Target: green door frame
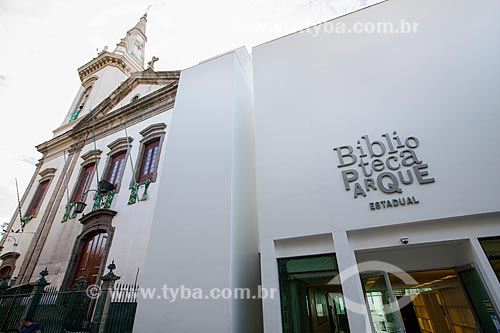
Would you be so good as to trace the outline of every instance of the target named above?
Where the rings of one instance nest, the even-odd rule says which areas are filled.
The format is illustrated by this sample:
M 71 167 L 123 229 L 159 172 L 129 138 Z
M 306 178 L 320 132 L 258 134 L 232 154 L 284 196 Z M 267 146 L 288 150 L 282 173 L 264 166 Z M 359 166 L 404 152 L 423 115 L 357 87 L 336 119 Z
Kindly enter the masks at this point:
M 468 301 L 481 328 L 482 332 L 487 333 L 500 333 L 500 318 L 481 274 L 474 263 L 473 263 L 455 268 L 463 289 L 467 296 Z

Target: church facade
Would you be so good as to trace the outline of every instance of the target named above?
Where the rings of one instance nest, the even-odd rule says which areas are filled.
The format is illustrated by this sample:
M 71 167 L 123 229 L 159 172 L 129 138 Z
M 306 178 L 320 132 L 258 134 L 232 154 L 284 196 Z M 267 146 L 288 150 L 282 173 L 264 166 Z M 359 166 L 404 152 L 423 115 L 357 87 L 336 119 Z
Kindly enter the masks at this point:
M 25 284 L 36 280 L 40 271 L 46 268 L 49 273 L 47 278 L 54 286 L 69 285 L 82 278 L 93 285 L 103 273 L 107 262 L 113 260 L 120 266 L 125 283 L 133 283 L 142 270 L 157 189 L 157 181 L 161 175 L 160 169 L 164 158 L 162 151 L 165 146 L 180 73 L 176 72 L 157 72 L 153 71 L 154 59 L 145 71 L 144 54 L 147 16 L 143 16 L 119 43 L 113 52 L 103 51 L 95 58 L 77 70 L 82 84 L 63 122 L 54 132 L 54 138 L 36 147 L 43 154 L 21 203 L 21 217 L 16 213 L 2 242 L 2 275 L 9 274 L 16 284 Z M 83 211 L 78 211 L 81 204 L 87 204 Z
M 184 70 L 164 72 L 154 70 L 155 57 L 144 71 L 145 16 L 131 29 L 113 52 L 105 51 L 79 69 L 82 86 L 63 124 L 55 130 L 53 139 L 36 147 L 44 154 L 21 204 L 22 219 L 15 215 L 3 240 L 0 271 L 15 278 L 10 284 L 30 283 L 47 266 L 49 283 L 67 286 L 82 278 L 97 285 L 106 265 L 114 260 L 117 273 L 125 283 L 137 283 L 149 292 L 139 299 L 133 332 L 281 332 L 285 333 L 500 332 L 500 189 L 498 145 L 500 58 L 500 6 L 495 0 L 481 0 L 471 17 L 467 0 L 390 0 L 258 46 L 249 55 L 245 48 L 230 51 Z M 375 23 L 397 27 L 409 22 L 417 30 L 395 33 L 348 33 L 349 29 Z M 250 291 L 245 297 L 223 297 L 222 291 L 233 292 Z M 177 298 L 173 299 L 166 291 L 178 291 Z M 342 25 L 344 32 L 331 32 Z

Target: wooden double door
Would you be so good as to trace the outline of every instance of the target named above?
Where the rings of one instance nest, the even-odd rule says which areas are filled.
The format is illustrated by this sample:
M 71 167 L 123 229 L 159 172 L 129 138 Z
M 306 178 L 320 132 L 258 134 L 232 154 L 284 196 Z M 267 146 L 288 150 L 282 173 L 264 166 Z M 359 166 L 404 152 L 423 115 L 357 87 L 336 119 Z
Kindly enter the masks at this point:
M 108 234 L 105 232 L 98 232 L 88 237 L 85 242 L 80 254 L 78 263 L 73 280 L 73 284 L 82 279 L 86 280 L 89 285 L 95 284 L 98 278 L 100 272 L 103 259 L 106 254 L 108 242 Z

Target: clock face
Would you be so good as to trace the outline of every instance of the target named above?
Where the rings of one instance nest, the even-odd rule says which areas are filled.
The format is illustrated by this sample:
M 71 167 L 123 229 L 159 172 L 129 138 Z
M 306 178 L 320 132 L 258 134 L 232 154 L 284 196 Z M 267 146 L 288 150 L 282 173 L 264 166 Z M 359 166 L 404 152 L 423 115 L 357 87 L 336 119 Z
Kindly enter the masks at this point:
M 144 60 L 144 43 L 140 40 L 136 40 L 131 50 L 130 51 L 131 55 L 141 62 L 145 61 Z

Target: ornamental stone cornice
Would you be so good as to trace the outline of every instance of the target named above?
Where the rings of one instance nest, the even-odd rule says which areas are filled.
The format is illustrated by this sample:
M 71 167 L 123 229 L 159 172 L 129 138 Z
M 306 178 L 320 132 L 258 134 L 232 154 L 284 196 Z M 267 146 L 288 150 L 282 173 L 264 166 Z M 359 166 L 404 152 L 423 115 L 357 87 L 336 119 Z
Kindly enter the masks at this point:
M 0 260 L 7 261 L 5 260 L 12 259 L 14 260 L 20 257 L 20 253 L 16 252 L 8 252 L 4 254 L 3 254 L 0 256 Z
M 110 153 L 113 153 L 117 151 L 124 150 L 128 150 L 130 147 L 133 140 L 133 138 L 129 136 L 130 137 L 122 137 L 115 140 L 111 143 L 106 146 L 110 149 Z
M 156 123 L 158 124 L 153 124 L 142 130 L 140 133 L 143 137 L 146 137 L 155 134 L 163 132 L 163 130 L 168 126 L 164 123 Z
M 108 52 L 104 52 L 97 57 L 92 60 L 79 68 L 78 71 L 80 79 L 83 82 L 90 76 L 103 68 L 107 66 L 111 66 L 115 67 L 119 69 L 125 74 L 129 77 L 132 73 L 144 70 L 122 55 L 112 53 Z
M 64 154 L 64 151 L 68 150 L 70 147 L 74 146 L 75 142 L 74 139 L 69 136 L 69 133 L 65 133 L 54 138 L 50 140 L 36 146 L 36 148 L 43 156 L 43 161 L 48 161 L 59 156 Z M 74 151 L 76 149 L 69 149 Z
M 92 112 L 94 112 L 95 117 L 93 121 L 95 130 L 96 139 L 110 135 L 161 113 L 168 111 L 174 107 L 178 84 L 180 76 L 180 71 L 157 72 L 147 70 L 134 73 L 92 111 L 83 117 L 77 119 L 77 124 L 71 124 L 72 128 L 65 129 L 62 133 L 36 147 L 39 152 L 43 154 L 43 160 L 48 161 L 63 155 L 79 151 L 89 142 L 93 139 Z M 125 105 L 111 112 L 112 108 L 140 83 L 164 84 L 165 86 L 131 103 Z
M 80 223 L 87 227 L 89 227 L 89 223 L 94 224 L 102 224 L 106 225 L 110 228 L 112 226 L 111 222 L 113 218 L 117 213 L 116 211 L 109 209 L 98 209 L 100 210 L 93 211 L 89 213 L 84 215 L 79 219 Z
M 49 168 L 42 170 L 39 174 L 41 177 L 42 178 L 38 181 L 41 183 L 54 177 L 55 174 L 57 170 L 56 168 Z
M 163 88 L 142 98 L 134 103 L 126 105 L 111 113 L 105 114 L 100 114 L 94 118 L 94 126 L 90 123 L 86 123 L 85 126 L 73 129 L 72 134 L 75 139 L 80 138 L 91 137 L 95 128 L 95 133 L 96 139 L 100 139 L 111 134 L 122 130 L 127 127 L 137 124 L 158 114 L 168 111 L 174 107 L 177 88 L 177 83 Z M 81 125 L 84 125 L 82 121 Z
M 180 77 L 180 71 L 157 72 L 147 70 L 133 73 L 130 77 L 118 86 L 111 94 L 95 107 L 93 111 L 96 115 L 98 117 L 111 111 L 115 105 L 116 105 L 136 87 L 140 84 L 161 84 L 168 86 L 177 85 Z M 79 124 L 73 128 L 76 129 L 86 126 L 90 119 L 92 111 L 81 119 Z M 147 99 L 148 96 L 156 96 L 152 93 L 140 99 Z
M 85 161 L 89 160 L 94 159 L 102 154 L 102 150 L 98 149 L 92 149 L 81 155 L 81 158 Z

